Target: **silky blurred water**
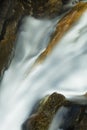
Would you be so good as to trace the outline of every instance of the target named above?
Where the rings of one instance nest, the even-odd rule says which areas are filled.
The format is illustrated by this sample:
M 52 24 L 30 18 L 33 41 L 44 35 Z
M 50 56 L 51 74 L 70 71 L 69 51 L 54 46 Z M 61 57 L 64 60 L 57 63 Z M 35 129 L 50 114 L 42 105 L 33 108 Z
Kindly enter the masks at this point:
M 80 20 L 71 28 L 54 48 L 51 54 L 45 59 L 43 63 L 34 67 L 32 71 L 28 73 L 35 61 L 42 52 L 44 51 L 48 44 L 51 36 L 52 32 L 54 32 L 56 23 L 57 23 L 57 19 L 52 20 L 38 20 L 31 17 L 27 17 L 23 22 L 23 24 L 19 31 L 20 31 L 17 38 L 17 44 L 15 52 L 15 55 L 8 70 L 5 71 L 4 76 L 1 83 L 0 90 L 0 129 L 3 130 L 21 130 L 21 127 L 23 123 L 31 112 L 36 102 L 44 96 L 53 92 L 59 92 L 65 95 L 69 99 L 73 98 L 73 100 L 76 96 L 81 98 L 83 98 L 79 96 L 82 95 L 86 93 L 87 91 L 87 12 L 85 12 L 82 16 Z

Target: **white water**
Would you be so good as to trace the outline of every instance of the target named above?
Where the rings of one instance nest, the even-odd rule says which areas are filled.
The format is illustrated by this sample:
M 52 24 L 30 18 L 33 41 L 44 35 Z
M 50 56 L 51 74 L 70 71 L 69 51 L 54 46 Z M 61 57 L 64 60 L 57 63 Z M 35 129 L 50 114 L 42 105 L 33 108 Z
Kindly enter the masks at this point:
M 47 94 L 51 93 L 55 91 L 60 92 L 66 96 L 68 98 L 74 97 L 83 94 L 87 91 L 87 11 L 81 18 L 79 22 L 64 36 L 60 42 L 54 49 L 49 57 L 40 65 L 34 68 L 32 72 L 28 74 L 29 70 L 36 59 L 40 54 L 46 47 L 50 38 L 50 34 L 54 31 L 56 20 L 52 21 L 42 20 L 37 20 L 31 17 L 25 19 L 24 23 L 25 23 L 20 30 L 21 31 L 19 36 L 18 37 L 17 41 L 17 45 L 15 53 L 15 56 L 9 68 L 5 73 L 0 87 L 0 129 L 3 130 L 21 130 L 21 126 L 24 121 L 26 120 L 37 100 L 41 98 Z
M 49 130 L 63 130 L 63 129 L 59 127 L 63 124 L 66 114 L 67 116 L 68 110 L 68 109 L 64 107 L 61 107 L 56 114 L 49 128 Z

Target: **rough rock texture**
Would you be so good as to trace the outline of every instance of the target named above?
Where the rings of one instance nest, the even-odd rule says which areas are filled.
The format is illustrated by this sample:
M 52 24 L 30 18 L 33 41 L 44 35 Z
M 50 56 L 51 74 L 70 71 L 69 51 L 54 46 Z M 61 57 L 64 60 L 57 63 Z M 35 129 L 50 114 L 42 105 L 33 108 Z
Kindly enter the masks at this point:
M 32 15 L 32 16 L 40 18 L 45 17 L 51 18 L 58 14 L 60 11 L 62 7 L 62 0 L 35 0 L 37 1 L 29 0 L 0 0 L 0 75 L 8 65 L 8 62 L 11 56 L 12 51 L 13 51 L 15 39 L 16 39 L 16 35 L 19 23 L 22 18 L 23 17 L 27 15 Z
M 52 17 L 58 13 L 59 13 L 62 7 L 62 1 L 60 0 L 42 0 L 38 1 L 40 0 L 35 1 L 31 0 L 3 0 L 3 1 L 1 0 L 0 3 L 0 76 L 1 74 L 4 70 L 7 66 L 8 68 L 8 60 L 9 62 L 11 58 L 11 54 L 13 50 L 14 46 L 14 44 L 16 37 L 18 26 L 20 22 L 21 18 L 27 15 L 31 15 L 35 17 Z
M 16 33 L 19 20 L 20 20 L 23 13 L 22 5 L 20 4 L 15 0 L 16 1 L 12 0 L 13 1 L 7 0 L 3 0 L 1 4 L 0 5 L 0 76 L 1 74 L 6 67 L 8 67 L 8 62 L 11 58 L 11 55 L 13 51 L 15 39 L 16 39 Z
M 61 128 L 63 128 L 65 130 L 87 130 L 87 125 L 86 124 L 87 120 L 87 116 L 85 112 L 85 111 L 87 108 L 86 106 L 74 105 L 75 106 L 72 105 L 70 106 L 69 107 L 69 111 L 67 115 L 67 117 L 64 122 L 64 124 L 62 124 Z
M 79 104 L 73 103 L 69 101 L 62 95 L 55 92 L 56 93 L 51 94 L 50 96 L 46 96 L 40 103 L 39 107 L 38 107 L 36 112 L 30 116 L 28 120 L 24 123 L 23 128 L 23 130 L 48 130 L 50 125 L 51 124 L 54 117 L 57 112 L 61 107 L 62 106 L 66 106 L 64 107 L 68 108 L 68 112 L 63 120 L 58 128 L 66 130 L 86 130 L 85 127 L 86 129 L 86 124 L 85 124 L 87 120 L 87 117 L 85 113 L 86 107 L 87 106 L 83 106 Z
M 81 121 L 75 125 L 75 126 L 74 130 L 87 130 L 87 114 L 85 114 Z
M 47 100 L 45 100 L 41 103 L 39 108 L 38 108 L 37 112 L 30 117 L 28 121 L 27 119 L 26 126 L 25 124 L 23 130 L 48 130 L 50 124 L 54 116 L 58 109 L 59 108 L 63 105 L 65 101 L 65 97 L 63 95 L 55 93 L 51 94 L 53 95 L 47 96 L 49 97 L 45 99 Z
M 60 12 L 61 12 L 64 0 L 62 4 L 62 0 L 40 0 L 35 1 L 31 0 L 0 0 L 0 74 L 7 68 L 9 63 L 8 61 L 10 61 L 13 50 L 15 44 L 14 44 L 16 37 L 17 32 L 19 24 L 22 18 L 27 15 L 31 15 L 35 17 L 40 18 L 44 17 L 51 18 L 55 16 Z M 55 32 L 54 35 L 47 48 L 41 55 L 38 59 L 37 62 L 38 62 L 44 59 L 51 51 L 54 46 L 61 38 L 67 30 L 71 27 L 73 23 L 75 23 L 82 14 L 87 8 L 87 3 L 84 3 L 80 2 L 77 6 L 72 9 L 58 24 Z
M 50 17 L 48 18 L 56 16 L 61 10 L 62 8 L 62 0 L 43 0 L 45 1 L 41 0 L 37 0 L 35 3 L 34 1 L 32 7 L 33 5 L 33 13 L 35 17 L 39 17 L 37 16 L 41 17 L 39 16 L 44 17 L 45 16 L 46 17 Z
M 45 17 L 52 18 L 58 14 L 61 11 L 62 7 L 62 1 L 60 0 L 35 0 L 37 1 L 29 0 L 0 0 L 0 75 L 7 66 L 8 68 L 8 62 L 11 58 L 11 53 L 12 55 L 13 49 L 15 44 L 14 43 L 16 39 L 17 32 L 20 21 L 25 15 L 31 15 L 35 17 L 40 18 Z M 28 121 L 27 119 L 25 130 L 47 130 L 54 116 L 59 108 L 64 105 L 66 106 L 70 104 L 69 103 L 62 94 L 53 93 L 52 95 L 47 98 L 44 102 L 45 103 L 41 103 L 41 106 L 38 108 L 37 113 L 30 117 Z M 57 25 L 57 27 L 55 32 L 46 50 L 41 55 L 38 59 L 37 62 L 41 61 L 42 60 L 51 52 L 53 48 L 56 44 L 62 37 L 65 33 L 65 32 L 69 30 L 72 25 L 76 22 L 87 8 L 87 3 L 84 3 L 80 2 L 67 14 L 61 19 Z M 87 130 L 87 124 L 86 126 L 87 119 L 86 112 L 84 115 L 84 111 L 79 111 L 79 114 L 76 115 L 80 115 L 75 118 L 75 119 L 71 124 L 71 126 L 67 126 L 67 130 Z

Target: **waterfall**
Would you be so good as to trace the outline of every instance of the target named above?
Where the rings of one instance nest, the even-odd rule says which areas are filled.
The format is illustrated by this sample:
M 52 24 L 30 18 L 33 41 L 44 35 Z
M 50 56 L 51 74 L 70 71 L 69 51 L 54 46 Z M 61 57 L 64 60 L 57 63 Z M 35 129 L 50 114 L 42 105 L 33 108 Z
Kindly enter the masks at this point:
M 27 118 L 30 114 L 33 108 L 33 107 L 37 101 L 46 95 L 56 91 L 61 93 L 68 98 L 73 98 L 77 96 L 77 97 L 86 93 L 87 89 L 87 66 L 86 62 L 87 58 L 87 12 L 85 12 L 80 19 L 63 37 L 60 41 L 54 48 L 51 54 L 46 58 L 42 64 L 38 64 L 38 65 L 34 67 L 30 73 L 28 73 L 34 63 L 41 53 L 44 51 L 48 44 L 50 40 L 52 32 L 54 32 L 56 27 L 56 23 L 61 18 L 57 18 L 52 20 L 38 20 L 34 18 L 30 17 L 26 17 L 22 22 L 22 25 L 19 31 L 16 42 L 16 46 L 15 55 L 9 67 L 5 72 L 3 78 L 1 82 L 0 91 L 0 129 L 3 130 L 21 130 L 21 127 L 23 123 Z

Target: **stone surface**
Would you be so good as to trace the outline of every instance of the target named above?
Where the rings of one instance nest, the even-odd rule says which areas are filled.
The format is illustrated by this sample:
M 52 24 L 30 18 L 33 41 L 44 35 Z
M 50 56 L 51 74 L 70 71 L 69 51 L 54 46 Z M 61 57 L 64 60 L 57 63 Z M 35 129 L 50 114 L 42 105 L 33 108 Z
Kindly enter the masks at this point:
M 69 111 L 67 115 L 67 117 L 64 122 L 64 124 L 62 124 L 61 128 L 63 128 L 65 130 L 86 130 L 87 128 L 86 122 L 87 120 L 87 116 L 85 112 L 85 111 L 87 108 L 86 106 L 75 105 L 71 105 L 70 107 L 69 105 Z
M 15 43 L 18 27 L 19 23 L 23 16 L 28 15 L 33 15 L 31 16 L 42 18 L 40 17 L 45 17 L 45 16 L 49 18 L 49 16 L 53 17 L 58 14 L 61 10 L 62 6 L 62 4 L 61 0 L 51 0 L 45 1 L 47 0 L 42 1 L 36 0 L 38 1 L 33 2 L 30 0 L 6 0 L 0 0 L 0 76 L 4 69 L 8 67 L 9 61 L 11 59 L 11 55 L 13 51 L 13 49 L 15 45 L 14 43 Z M 43 101 L 38 109 L 36 114 L 32 115 L 27 121 L 25 130 L 47 130 L 54 116 L 59 108 L 64 105 L 69 105 L 64 96 L 60 94 L 54 93 L 52 95 L 47 97 L 47 99 Z M 44 59 L 52 50 L 53 48 L 56 44 L 62 37 L 65 33 L 65 32 L 69 30 L 72 25 L 76 22 L 87 8 L 87 3 L 84 3 L 80 2 L 67 14 L 61 19 L 57 25 L 57 27 L 53 37 L 44 53 L 39 57 L 38 61 L 40 61 Z M 82 111 L 81 111 L 79 115 L 78 120 L 76 123 L 75 119 L 69 128 L 67 126 L 67 130 L 71 128 L 70 127 L 74 130 L 82 130 L 87 129 L 87 126 L 85 125 L 87 120 L 86 114 L 85 112 L 85 116 Z
M 9 62 L 7 61 L 10 61 L 12 52 L 15 44 L 16 36 L 19 24 L 22 18 L 27 15 L 31 15 L 35 17 L 40 18 L 44 17 L 51 18 L 57 15 L 61 10 L 63 6 L 62 1 L 63 0 L 44 0 L 38 1 L 40 0 L 35 1 L 31 0 L 2 0 L 0 2 L 0 76 L 1 74 L 6 67 L 7 69 Z M 41 55 L 38 59 L 37 62 L 41 61 L 42 60 L 50 53 L 52 49 L 55 45 L 62 37 L 67 30 L 72 26 L 72 24 L 76 22 L 81 15 L 87 8 L 87 3 L 83 3 L 81 2 L 69 12 L 58 24 L 54 35 L 47 48 Z M 63 2 L 64 4 L 64 1 Z
M 34 112 L 24 124 L 23 126 L 23 130 L 48 130 L 50 125 L 52 122 L 54 117 L 58 111 L 62 106 L 66 107 L 68 110 L 68 111 L 64 116 L 64 118 L 60 125 L 59 127 L 58 125 L 58 129 L 61 128 L 59 129 L 68 130 L 86 130 L 86 126 L 87 116 L 85 112 L 85 111 L 87 108 L 85 105 L 76 104 L 76 103 L 68 101 L 64 96 L 58 93 L 55 92 L 49 96 L 47 96 L 43 99 L 41 101 L 38 108 L 37 108 L 36 112 Z
M 53 118 L 57 111 L 64 103 L 66 99 L 65 98 L 63 95 L 57 93 L 53 93 L 53 94 L 45 98 L 47 99 L 43 101 L 42 102 L 40 105 L 40 106 L 35 114 L 32 115 L 26 122 L 23 128 L 23 130 L 48 130 L 49 126 L 52 121 Z
M 58 43 L 63 36 L 73 25 L 74 24 L 77 22 L 82 15 L 87 9 L 87 3 L 81 2 L 79 2 L 76 6 L 71 9 L 72 10 L 68 12 L 57 24 L 56 30 L 55 31 L 52 37 L 50 42 L 49 42 L 48 46 L 44 52 L 39 56 L 35 64 L 35 65 L 42 62 L 42 60 L 43 62 L 45 58 L 50 54 L 54 47 L 54 45 L 55 47 L 57 43 L 58 45 Z
M 87 130 L 87 116 L 86 114 L 78 125 L 76 125 L 74 130 Z
M 0 76 L 1 74 L 4 70 L 5 69 L 7 68 L 11 58 L 14 46 L 14 44 L 16 37 L 17 27 L 20 19 L 21 19 L 23 12 L 23 10 L 21 4 L 20 4 L 15 0 L 16 1 L 12 0 L 13 1 L 7 0 L 3 0 L 2 4 L 0 6 Z M 19 11 L 20 9 L 20 13 Z
M 34 13 L 32 13 L 34 17 L 40 17 L 38 18 L 46 17 L 51 18 L 59 14 L 61 11 L 63 4 L 62 5 L 62 0 L 38 0 L 34 2 L 31 0 L 32 8 L 32 12 Z
M 0 75 L 8 65 L 8 60 L 9 62 L 11 58 L 11 54 L 13 50 L 15 44 L 14 44 L 16 37 L 17 32 L 19 24 L 22 18 L 27 15 L 31 15 L 38 18 L 46 17 L 48 18 L 53 17 L 59 13 L 62 7 L 62 1 L 60 0 L 40 0 L 35 1 L 31 0 L 0 0 Z

